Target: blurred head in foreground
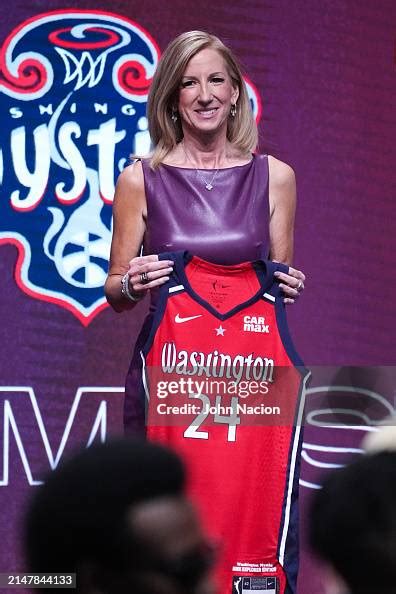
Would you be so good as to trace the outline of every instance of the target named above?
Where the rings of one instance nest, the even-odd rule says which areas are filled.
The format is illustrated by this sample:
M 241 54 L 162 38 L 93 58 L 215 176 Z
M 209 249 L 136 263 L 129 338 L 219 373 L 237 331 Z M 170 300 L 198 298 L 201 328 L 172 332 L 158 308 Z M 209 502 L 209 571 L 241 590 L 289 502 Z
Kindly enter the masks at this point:
M 312 505 L 310 519 L 310 540 L 313 549 L 341 578 L 347 588 L 330 591 L 343 593 L 347 591 L 353 594 L 390 594 L 396 592 L 396 453 L 388 451 L 366 455 L 350 465 L 334 472 L 326 479 L 321 490 L 317 492 Z
M 369 453 L 375 453 L 381 451 L 396 451 L 396 416 L 388 416 L 372 431 L 368 432 L 362 442 L 362 448 Z
M 184 496 L 184 469 L 176 455 L 159 446 L 145 442 L 121 439 L 90 447 L 80 452 L 57 468 L 38 489 L 30 505 L 26 519 L 26 552 L 30 573 L 77 573 L 77 593 L 126 594 L 130 592 L 134 594 L 205 594 L 211 592 L 208 571 L 210 564 L 210 551 L 202 533 L 193 508 Z

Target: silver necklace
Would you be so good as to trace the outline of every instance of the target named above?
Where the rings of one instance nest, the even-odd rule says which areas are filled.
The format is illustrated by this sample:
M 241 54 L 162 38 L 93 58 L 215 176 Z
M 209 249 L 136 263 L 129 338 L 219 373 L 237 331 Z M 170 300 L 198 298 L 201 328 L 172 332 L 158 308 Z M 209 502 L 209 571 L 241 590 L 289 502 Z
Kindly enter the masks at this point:
M 198 176 L 204 184 L 206 189 L 210 192 L 214 187 L 213 183 L 216 177 L 219 170 L 219 168 L 217 168 L 210 181 L 207 181 L 201 174 L 199 169 L 195 168 Z M 187 153 L 183 142 L 183 149 L 186 156 L 189 161 L 192 162 L 191 158 Z
M 209 191 L 214 187 L 213 184 L 215 178 L 219 170 L 219 169 L 216 170 L 210 181 L 206 181 L 198 169 L 196 169 L 198 175 L 204 184 L 206 189 Z

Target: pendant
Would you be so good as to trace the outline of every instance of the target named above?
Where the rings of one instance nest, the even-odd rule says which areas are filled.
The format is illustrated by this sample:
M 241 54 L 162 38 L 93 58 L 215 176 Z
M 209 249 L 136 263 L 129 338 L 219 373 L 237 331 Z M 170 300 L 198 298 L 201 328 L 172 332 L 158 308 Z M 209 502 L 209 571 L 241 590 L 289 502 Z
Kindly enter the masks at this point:
M 210 191 L 211 189 L 212 191 L 213 185 L 211 183 L 207 183 L 205 187 L 206 187 L 206 189 Z

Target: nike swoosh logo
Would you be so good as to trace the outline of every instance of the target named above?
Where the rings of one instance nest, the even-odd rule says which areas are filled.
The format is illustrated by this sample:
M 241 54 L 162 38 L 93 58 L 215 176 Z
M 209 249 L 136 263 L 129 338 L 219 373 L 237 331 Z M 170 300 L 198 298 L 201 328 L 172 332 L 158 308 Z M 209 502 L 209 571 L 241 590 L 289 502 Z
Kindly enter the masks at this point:
M 175 322 L 178 323 L 183 323 L 197 318 L 202 317 L 202 314 L 197 315 L 189 317 L 185 317 L 183 318 L 179 316 L 179 314 L 178 313 L 175 317 Z

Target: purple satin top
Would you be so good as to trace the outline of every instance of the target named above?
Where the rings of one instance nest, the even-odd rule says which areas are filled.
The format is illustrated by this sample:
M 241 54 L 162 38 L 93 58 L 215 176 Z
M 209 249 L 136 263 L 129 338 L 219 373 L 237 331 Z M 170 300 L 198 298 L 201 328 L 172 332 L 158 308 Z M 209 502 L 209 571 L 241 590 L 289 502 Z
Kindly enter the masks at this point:
M 254 155 L 248 164 L 218 170 L 208 169 L 197 169 L 184 168 L 162 164 L 154 171 L 149 168 L 149 160 L 142 159 L 147 207 L 147 227 L 144 242 L 144 253 L 149 254 L 173 251 L 187 250 L 196 255 L 211 262 L 227 265 L 269 257 L 269 234 L 268 155 Z M 206 189 L 205 182 L 213 184 L 211 191 Z

